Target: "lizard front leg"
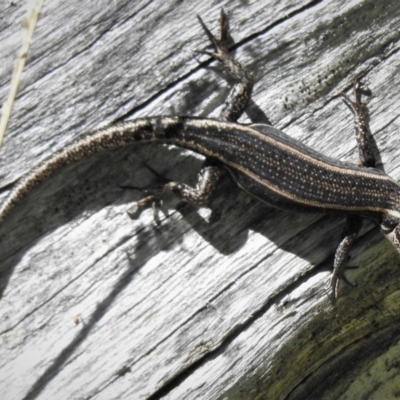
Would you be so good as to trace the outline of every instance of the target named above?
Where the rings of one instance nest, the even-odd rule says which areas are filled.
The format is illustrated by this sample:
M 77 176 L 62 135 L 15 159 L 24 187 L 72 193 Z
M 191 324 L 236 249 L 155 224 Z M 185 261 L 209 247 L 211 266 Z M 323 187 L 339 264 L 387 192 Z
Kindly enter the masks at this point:
M 372 137 L 365 112 L 366 106 L 362 99 L 362 94 L 370 95 L 371 93 L 361 87 L 357 74 L 353 81 L 353 101 L 346 93 L 340 92 L 344 102 L 354 115 L 354 123 L 359 155 L 358 165 L 366 168 L 371 167 L 375 167 L 376 161 L 372 143 Z M 339 277 L 348 284 L 353 286 L 346 278 L 344 273 L 351 248 L 361 228 L 363 217 L 356 215 L 351 215 L 347 217 L 345 228 L 342 234 L 341 241 L 335 252 L 334 265 L 330 283 L 335 300 L 338 296 Z

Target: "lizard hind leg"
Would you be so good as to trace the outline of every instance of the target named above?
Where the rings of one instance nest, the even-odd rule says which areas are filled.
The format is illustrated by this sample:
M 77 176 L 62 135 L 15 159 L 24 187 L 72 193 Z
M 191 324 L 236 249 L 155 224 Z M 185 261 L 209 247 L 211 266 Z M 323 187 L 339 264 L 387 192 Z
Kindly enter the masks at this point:
M 371 91 L 361 86 L 361 84 L 357 75 L 355 75 L 353 81 L 353 100 L 346 93 L 342 92 L 340 94 L 344 102 L 354 115 L 354 123 L 359 154 L 359 166 L 366 167 L 375 167 L 376 163 L 376 159 L 373 144 L 372 135 L 369 126 L 368 119 L 366 115 L 366 103 L 362 101 L 362 95 L 371 96 Z
M 134 219 L 138 217 L 142 210 L 151 206 L 153 208 L 155 222 L 159 223 L 157 216 L 157 210 L 162 203 L 165 196 L 172 193 L 181 200 L 197 206 L 202 206 L 207 204 L 216 186 L 222 171 L 220 167 L 214 165 L 206 161 L 198 175 L 198 181 L 195 188 L 183 183 L 164 178 L 150 167 L 146 166 L 150 171 L 156 175 L 159 180 L 163 180 L 164 184 L 155 189 L 149 188 L 144 188 L 121 186 L 122 188 L 139 190 L 147 194 L 147 196 L 131 205 L 127 212 L 130 217 Z
M 237 121 L 244 111 L 251 97 L 253 86 L 253 80 L 251 76 L 245 69 L 238 60 L 229 54 L 227 46 L 227 42 L 229 37 L 229 26 L 228 19 L 223 9 L 221 7 L 220 20 L 220 35 L 217 39 L 209 30 L 199 15 L 197 17 L 205 33 L 214 47 L 215 52 L 201 51 L 197 51 L 211 56 L 222 64 L 224 68 L 236 82 L 231 91 L 226 101 L 225 106 L 221 114 L 221 119 L 228 121 Z
M 223 110 L 221 114 L 221 119 L 228 121 L 236 121 L 241 115 L 246 107 L 251 96 L 253 85 L 253 81 L 250 75 L 238 61 L 229 54 L 227 46 L 229 35 L 229 26 L 228 19 L 222 8 L 219 22 L 220 28 L 219 38 L 213 36 L 199 15 L 198 19 L 205 33 L 214 47 L 214 52 L 200 51 L 200 53 L 206 54 L 214 58 L 222 64 L 224 68 L 233 78 L 236 82 L 230 93 Z M 220 165 L 211 159 L 207 158 L 198 175 L 198 181 L 195 188 L 183 183 L 164 179 L 163 185 L 155 189 L 151 189 L 147 188 L 143 189 L 130 187 L 132 189 L 141 190 L 148 195 L 136 202 L 128 209 L 128 213 L 131 218 L 136 218 L 144 208 L 153 207 L 155 220 L 158 221 L 157 215 L 156 211 L 166 195 L 170 193 L 174 194 L 181 200 L 197 206 L 202 206 L 207 204 L 214 190 L 223 171 Z M 160 178 L 160 176 L 156 171 L 152 170 L 153 174 Z
M 357 267 L 346 266 L 349 258 L 349 253 L 360 230 L 362 225 L 362 217 L 355 215 L 349 215 L 346 220 L 346 225 L 342 234 L 342 238 L 335 252 L 334 266 L 330 282 L 333 298 L 337 300 L 339 285 L 339 281 L 341 280 L 353 287 L 356 286 L 348 280 L 344 273 L 345 269 L 353 269 Z
M 359 155 L 359 166 L 366 168 L 371 167 L 375 167 L 376 161 L 373 145 L 372 137 L 365 112 L 366 105 L 362 100 L 363 95 L 371 96 L 371 92 L 362 87 L 360 83 L 357 75 L 355 75 L 353 81 L 353 100 L 345 93 L 340 93 L 344 102 L 354 115 L 354 124 Z M 342 234 L 342 238 L 336 250 L 334 262 L 334 267 L 331 278 L 330 284 L 334 299 L 338 298 L 338 289 L 340 279 L 349 285 L 354 286 L 347 279 L 344 274 L 344 270 L 352 268 L 346 266 L 351 248 L 361 228 L 363 217 L 356 215 L 347 216 L 346 225 Z

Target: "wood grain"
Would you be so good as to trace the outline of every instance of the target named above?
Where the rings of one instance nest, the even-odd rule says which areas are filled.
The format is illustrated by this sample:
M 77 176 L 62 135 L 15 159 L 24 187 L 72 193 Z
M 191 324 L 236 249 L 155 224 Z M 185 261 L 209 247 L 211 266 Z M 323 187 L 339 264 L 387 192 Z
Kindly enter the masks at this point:
M 340 301 L 332 305 L 327 292 L 332 259 L 344 222 L 339 216 L 293 214 L 272 210 L 238 190 L 227 176 L 209 209 L 197 209 L 171 201 L 157 228 L 150 209 L 132 222 L 124 212 L 141 193 L 119 190 L 119 183 L 143 186 L 155 181 L 143 165 L 144 161 L 166 176 L 193 183 L 202 159 L 186 150 L 162 147 L 116 150 L 69 167 L 31 194 L 0 229 L 0 350 L 0 385 L 5 399 L 301 399 L 392 398 L 398 395 L 398 360 L 400 332 L 400 258 L 372 224 L 366 223 L 352 253 L 350 264 L 361 267 L 347 274 L 358 288 L 341 287 Z M 229 90 L 229 80 L 214 60 L 193 52 L 209 45 L 195 17 L 199 13 L 212 31 L 216 33 L 221 5 L 230 17 L 234 53 L 253 74 L 256 81 L 253 99 L 241 121 L 263 122 L 267 120 L 317 150 L 339 159 L 357 162 L 352 116 L 335 94 L 350 87 L 353 74 L 358 71 L 374 94 L 369 103 L 371 127 L 386 172 L 396 180 L 400 180 L 399 85 L 400 4 L 395 1 L 358 0 L 231 2 L 97 0 L 82 6 L 82 1 L 46 1 L 37 26 L 0 158 L 0 183 L 3 199 L 14 183 L 37 162 L 73 138 L 103 123 L 156 114 L 216 116 Z M 6 98 L 13 61 L 19 49 L 25 2 L 8 0 L 0 10 L 0 99 Z

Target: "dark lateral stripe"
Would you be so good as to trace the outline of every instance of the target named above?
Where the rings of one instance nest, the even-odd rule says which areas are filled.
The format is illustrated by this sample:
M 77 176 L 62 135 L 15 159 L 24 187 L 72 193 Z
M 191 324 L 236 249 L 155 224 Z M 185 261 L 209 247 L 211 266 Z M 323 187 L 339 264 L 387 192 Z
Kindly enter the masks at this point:
M 400 212 L 383 207 L 365 206 L 355 206 L 348 204 L 339 204 L 307 200 L 291 193 L 283 190 L 276 185 L 272 184 L 269 180 L 263 179 L 256 174 L 245 168 L 243 166 L 229 160 L 223 158 L 219 153 L 215 153 L 204 147 L 196 143 L 193 143 L 193 149 L 204 155 L 218 159 L 228 166 L 242 173 L 263 186 L 283 197 L 294 202 L 310 207 L 315 207 L 317 208 L 342 210 L 347 211 L 365 211 L 380 212 L 392 215 L 400 218 Z M 173 143 L 183 147 L 187 147 L 187 143 L 181 142 L 178 140 L 173 140 Z

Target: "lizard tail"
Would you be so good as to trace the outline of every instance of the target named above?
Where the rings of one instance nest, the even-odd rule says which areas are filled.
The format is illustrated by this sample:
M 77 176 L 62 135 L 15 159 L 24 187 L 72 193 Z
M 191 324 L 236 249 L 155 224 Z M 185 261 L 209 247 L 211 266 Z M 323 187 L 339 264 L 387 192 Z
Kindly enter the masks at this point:
M 19 202 L 23 198 L 35 187 L 59 170 L 68 165 L 77 161 L 108 150 L 129 145 L 135 143 L 141 144 L 148 143 L 162 143 L 173 141 L 173 137 L 177 136 L 185 124 L 186 118 L 172 117 L 153 117 L 127 121 L 100 128 L 75 140 L 43 161 L 26 175 L 20 181 L 10 193 L 0 208 L 0 222 L 2 222 L 6 217 Z

